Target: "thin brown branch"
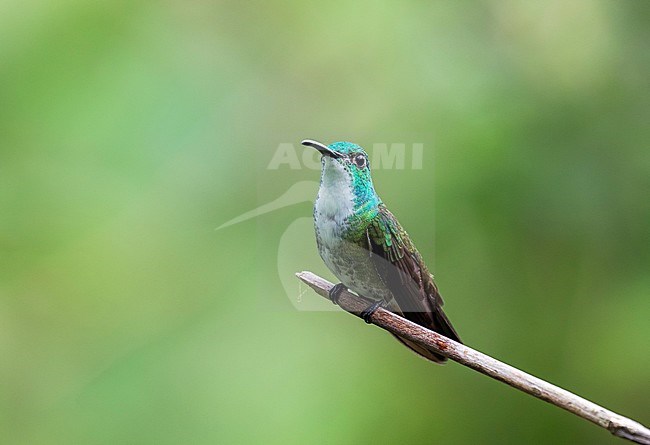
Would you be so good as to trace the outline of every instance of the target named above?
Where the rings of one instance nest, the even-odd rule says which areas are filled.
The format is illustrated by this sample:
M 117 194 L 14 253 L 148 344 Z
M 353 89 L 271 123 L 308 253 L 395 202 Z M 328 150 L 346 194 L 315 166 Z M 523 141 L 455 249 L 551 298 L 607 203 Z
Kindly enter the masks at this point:
M 505 383 L 524 392 L 575 414 L 606 429 L 616 436 L 641 444 L 650 445 L 650 430 L 637 422 L 613 412 L 592 402 L 477 351 L 424 328 L 386 310 L 380 308 L 371 316 L 372 323 L 392 333 L 413 341 L 476 371 Z M 338 301 L 341 308 L 357 316 L 370 305 L 367 300 L 349 292 L 342 292 Z M 306 271 L 295 274 L 321 296 L 328 298 L 328 291 L 334 284 L 310 272 Z

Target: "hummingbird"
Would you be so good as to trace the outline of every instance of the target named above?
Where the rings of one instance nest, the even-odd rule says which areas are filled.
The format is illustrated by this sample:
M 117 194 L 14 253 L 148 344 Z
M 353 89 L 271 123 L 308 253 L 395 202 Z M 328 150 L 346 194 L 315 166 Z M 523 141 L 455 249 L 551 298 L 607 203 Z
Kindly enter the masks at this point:
M 328 145 L 312 140 L 304 140 L 301 144 L 317 149 L 322 155 L 320 185 L 313 212 L 318 251 L 325 264 L 340 281 L 330 290 L 329 297 L 336 304 L 341 292 L 346 288 L 374 302 L 360 315 L 368 324 L 372 315 L 380 306 L 415 323 L 458 342 L 460 338 L 442 309 L 443 301 L 432 276 L 417 249 L 404 229 L 378 196 L 373 186 L 368 155 L 359 145 L 349 142 L 336 142 Z M 422 357 L 437 363 L 445 363 L 445 357 L 404 338 L 396 336 L 399 341 Z

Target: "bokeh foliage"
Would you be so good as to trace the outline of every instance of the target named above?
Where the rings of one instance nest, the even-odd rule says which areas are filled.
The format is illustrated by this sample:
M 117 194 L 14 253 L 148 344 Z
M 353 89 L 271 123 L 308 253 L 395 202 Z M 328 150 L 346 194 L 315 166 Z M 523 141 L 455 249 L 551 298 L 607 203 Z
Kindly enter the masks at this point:
M 278 275 L 278 244 L 287 226 L 312 212 L 305 202 L 214 232 L 219 224 L 282 195 L 292 184 L 318 179 L 317 170 L 265 169 L 279 144 L 309 137 L 329 141 L 424 143 L 422 170 L 377 170 L 373 176 L 380 195 L 398 216 L 434 270 L 450 317 L 468 344 L 648 424 L 650 392 L 650 199 L 650 50 L 650 3 L 633 0 L 373 2 L 152 2 L 8 1 L 0 4 L 0 428 L 3 444 L 354 443 L 621 443 L 592 425 L 454 364 L 439 368 L 416 358 L 383 333 L 341 313 L 295 311 Z M 295 240 L 294 264 L 325 274 L 311 235 Z

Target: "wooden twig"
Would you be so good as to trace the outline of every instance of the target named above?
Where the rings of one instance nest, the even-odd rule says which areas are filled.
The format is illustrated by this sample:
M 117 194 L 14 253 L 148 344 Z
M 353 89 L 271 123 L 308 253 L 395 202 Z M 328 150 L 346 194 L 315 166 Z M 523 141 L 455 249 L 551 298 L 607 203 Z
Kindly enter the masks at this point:
M 476 371 L 505 383 L 524 392 L 575 414 L 606 429 L 616 436 L 641 444 L 650 445 L 650 430 L 639 423 L 602 407 L 594 403 L 495 359 L 491 357 L 411 322 L 380 307 L 371 317 L 372 323 L 392 333 L 413 341 Z M 340 296 L 338 302 L 342 309 L 358 316 L 369 305 L 369 301 L 349 292 L 343 291 Z M 328 291 L 334 284 L 308 271 L 296 273 L 298 278 L 308 285 L 321 296 L 328 298 Z

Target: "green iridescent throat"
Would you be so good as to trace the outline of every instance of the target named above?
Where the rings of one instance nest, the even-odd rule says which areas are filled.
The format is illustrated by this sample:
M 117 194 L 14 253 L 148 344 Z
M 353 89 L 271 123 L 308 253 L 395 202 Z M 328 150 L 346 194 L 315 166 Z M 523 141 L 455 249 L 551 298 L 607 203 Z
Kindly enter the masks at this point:
M 360 239 L 365 236 L 366 228 L 379 212 L 378 207 L 382 202 L 376 193 L 372 182 L 369 165 L 361 168 L 352 163 L 346 165 L 346 169 L 351 178 L 352 193 L 354 197 L 353 214 L 348 217 L 346 221 L 348 225 L 345 236 L 352 239 Z M 368 157 L 364 150 L 358 145 L 348 142 L 337 142 L 329 145 L 329 148 L 338 153 L 350 156 L 359 155 L 363 155 L 366 159 L 367 164 Z

